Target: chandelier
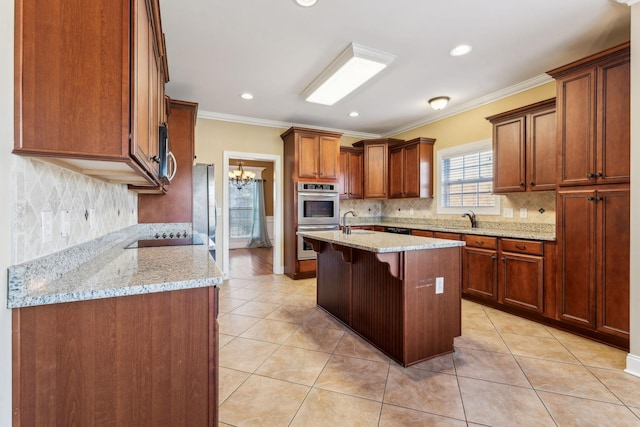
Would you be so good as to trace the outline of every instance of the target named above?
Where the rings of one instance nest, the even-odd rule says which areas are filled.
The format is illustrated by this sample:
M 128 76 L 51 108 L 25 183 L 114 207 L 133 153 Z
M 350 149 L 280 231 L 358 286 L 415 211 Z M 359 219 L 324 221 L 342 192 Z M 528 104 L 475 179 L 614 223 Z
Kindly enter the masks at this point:
M 232 184 L 239 190 L 246 186 L 249 183 L 253 182 L 256 174 L 252 172 L 243 170 L 243 161 L 239 161 L 238 164 L 238 169 L 229 172 L 229 179 Z

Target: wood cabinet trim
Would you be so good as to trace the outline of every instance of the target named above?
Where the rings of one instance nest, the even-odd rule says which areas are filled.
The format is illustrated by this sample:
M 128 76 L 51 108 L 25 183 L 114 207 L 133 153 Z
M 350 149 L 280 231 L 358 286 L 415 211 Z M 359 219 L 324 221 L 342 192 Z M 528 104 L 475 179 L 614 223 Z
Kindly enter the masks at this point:
M 564 65 L 546 72 L 547 74 L 556 79 L 561 77 L 576 70 L 592 67 L 603 60 L 616 57 L 630 57 L 630 41 L 626 42 L 590 56 L 581 59 Z

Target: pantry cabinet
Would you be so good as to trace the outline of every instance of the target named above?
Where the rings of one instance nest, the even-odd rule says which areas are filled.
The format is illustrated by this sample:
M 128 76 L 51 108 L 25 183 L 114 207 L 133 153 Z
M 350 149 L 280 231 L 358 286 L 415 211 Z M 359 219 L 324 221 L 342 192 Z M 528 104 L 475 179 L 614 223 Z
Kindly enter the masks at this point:
M 403 143 L 403 140 L 388 138 L 373 139 L 364 140 L 354 143 L 353 146 L 364 150 L 363 180 L 363 197 L 366 199 L 387 199 L 389 194 L 389 173 L 388 169 L 389 155 L 389 147 L 399 143 Z
M 559 318 L 568 322 L 591 328 L 603 333 L 628 338 L 629 330 L 629 262 L 630 192 L 628 188 L 593 188 L 586 188 L 561 190 L 558 194 L 558 242 L 559 246 L 558 307 Z
M 341 199 L 361 199 L 363 196 L 363 162 L 364 154 L 362 149 L 346 147 L 340 147 L 339 180 L 339 194 Z
M 630 179 L 630 47 L 629 42 L 548 72 L 557 81 L 558 159 L 558 185 L 565 186 L 622 183 L 628 183 Z
M 433 197 L 433 146 L 436 139 L 419 137 L 406 142 L 392 146 L 389 150 L 389 198 L 429 198 Z
M 83 1 L 69 0 L 51 2 L 31 0 L 17 0 L 16 4 L 15 117 L 15 136 L 14 153 L 51 159 L 62 165 L 108 181 L 150 186 L 159 185 L 157 164 L 158 126 L 164 119 L 164 86 L 168 78 L 168 73 L 158 0 Z
M 492 116 L 486 118 L 493 124 L 494 193 L 506 193 L 532 191 L 546 191 L 555 189 L 556 173 L 555 161 L 556 151 L 556 114 L 554 98 Z

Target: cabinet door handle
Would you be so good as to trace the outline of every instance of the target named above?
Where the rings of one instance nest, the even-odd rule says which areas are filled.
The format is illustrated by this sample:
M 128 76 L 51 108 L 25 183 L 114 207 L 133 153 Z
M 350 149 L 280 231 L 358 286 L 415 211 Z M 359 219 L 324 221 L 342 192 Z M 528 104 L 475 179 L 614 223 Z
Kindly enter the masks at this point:
M 597 179 L 598 178 L 602 178 L 603 177 L 603 173 L 599 172 L 596 174 Z
M 595 174 L 591 173 L 588 173 L 587 175 L 587 179 L 588 178 L 590 179 L 595 177 Z
M 598 196 L 594 199 L 597 201 L 602 201 L 603 199 L 603 197 L 602 196 Z
M 592 196 L 588 196 L 587 199 L 589 201 L 594 201 L 595 199 L 596 198 Z
M 520 249 L 521 250 L 526 250 L 526 246 L 524 245 L 516 244 L 516 248 Z
M 504 257 L 502 257 L 501 260 L 502 262 L 506 262 L 506 258 Z
M 536 186 L 536 183 L 532 181 L 530 183 L 531 188 L 532 187 Z
M 519 186 L 520 184 L 520 187 L 524 187 L 525 185 L 525 183 L 524 182 L 520 182 Z
M 497 258 L 497 256 L 496 255 L 492 255 L 491 258 L 492 260 L 496 260 Z

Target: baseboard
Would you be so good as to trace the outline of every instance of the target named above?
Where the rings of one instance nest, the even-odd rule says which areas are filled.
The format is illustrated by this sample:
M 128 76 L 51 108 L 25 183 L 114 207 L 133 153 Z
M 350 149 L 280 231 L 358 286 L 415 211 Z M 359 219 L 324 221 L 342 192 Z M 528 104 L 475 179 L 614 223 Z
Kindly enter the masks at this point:
M 274 271 L 275 274 L 284 274 L 284 266 L 282 266 L 275 268 Z
M 624 371 L 627 373 L 635 376 L 640 377 L 640 356 L 634 355 L 629 353 L 627 356 L 626 363 L 626 368 Z

